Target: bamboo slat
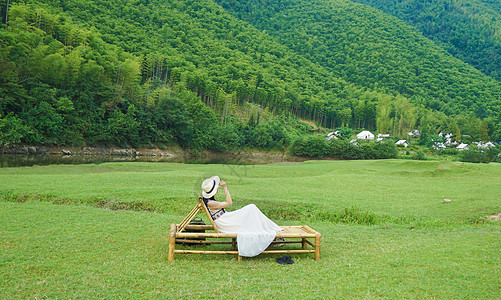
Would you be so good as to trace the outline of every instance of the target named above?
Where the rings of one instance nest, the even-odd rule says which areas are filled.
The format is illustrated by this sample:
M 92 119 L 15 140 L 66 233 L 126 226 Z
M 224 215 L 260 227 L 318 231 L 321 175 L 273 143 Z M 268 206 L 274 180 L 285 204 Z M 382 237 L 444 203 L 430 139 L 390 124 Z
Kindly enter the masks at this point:
M 190 224 L 186 226 L 185 229 L 202 230 L 213 230 L 213 227 L 210 225 L 196 225 Z M 178 225 L 179 227 L 179 224 Z
M 314 253 L 315 251 L 316 250 L 308 249 L 283 249 L 279 250 L 266 250 L 261 253 L 264 254 L 270 254 L 275 253 L 279 254 L 288 253 Z
M 273 241 L 272 244 L 289 244 L 298 243 L 302 243 L 302 240 L 286 240 L 284 241 Z
M 218 250 L 220 251 L 212 250 L 195 250 L 181 249 L 177 249 L 176 248 L 175 253 L 186 254 L 238 254 L 238 251 L 228 250 Z M 275 254 L 296 253 L 313 253 L 316 251 L 314 250 L 292 249 L 284 249 L 280 250 L 266 250 L 261 253 L 264 254 Z
M 216 225 L 215 224 L 204 202 L 203 201 L 202 197 L 199 196 L 198 199 L 199 204 L 204 211 L 208 217 L 215 232 L 219 232 Z
M 233 233 L 224 233 L 208 232 L 202 233 L 204 232 L 179 232 L 179 230 L 176 234 L 177 237 L 203 238 L 211 238 L 209 237 L 218 238 L 236 238 L 237 234 Z M 317 234 L 307 233 L 303 233 L 287 231 L 282 232 L 277 232 L 276 238 L 315 238 Z
M 310 226 L 306 225 L 301 226 L 307 231 L 314 234 L 318 233 L 317 231 L 313 230 Z
M 205 240 L 198 240 L 180 239 L 176 239 L 176 242 L 179 243 L 184 243 L 189 244 L 187 243 L 198 244 L 233 244 L 233 242 L 231 241 L 223 241 Z
M 276 238 L 315 238 L 315 235 L 313 234 L 301 234 L 290 232 L 277 232 Z
M 176 233 L 176 238 L 235 238 L 238 236 L 235 234 L 229 233 L 225 233 L 205 232 L 206 233 L 200 232 L 201 233 L 196 232 L 180 232 Z
M 182 232 L 185 228 L 193 219 L 198 213 L 200 210 L 200 204 L 198 204 L 183 220 L 179 225 L 178 228 L 178 232 Z
M 281 227 L 285 230 L 277 232 L 277 237 L 288 238 L 295 238 L 293 237 L 300 238 L 314 238 L 317 232 L 311 229 L 311 231 L 305 228 L 306 224 L 302 226 L 283 226 Z
M 195 250 L 186 250 L 178 249 L 180 250 L 175 250 L 175 253 L 192 254 L 238 254 L 238 251 L 229 250 L 223 251 L 224 250 L 218 251 L 214 251 L 216 250 L 211 251 Z
M 314 248 L 315 248 L 314 242 L 313 244 L 311 241 L 310 241 L 306 239 L 303 241 L 308 244 Z
M 204 244 L 231 244 L 236 247 L 236 238 L 235 238 L 230 241 L 218 241 L 212 240 L 184 239 L 176 238 L 176 243 L 183 243 Z M 304 241 L 300 240 L 287 240 L 285 241 L 277 241 L 272 242 L 272 246 L 274 244 L 288 244 L 301 243 Z M 307 240 L 305 241 L 313 247 L 315 247 L 313 243 Z

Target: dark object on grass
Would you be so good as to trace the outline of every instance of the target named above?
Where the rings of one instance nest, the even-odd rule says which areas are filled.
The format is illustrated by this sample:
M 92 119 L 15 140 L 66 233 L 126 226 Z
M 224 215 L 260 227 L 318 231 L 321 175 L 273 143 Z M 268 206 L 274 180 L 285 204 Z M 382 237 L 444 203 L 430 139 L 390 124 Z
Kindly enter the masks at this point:
M 285 244 L 285 239 L 283 238 L 275 238 L 270 246 L 273 247 L 283 247 Z
M 285 257 L 281 257 L 276 259 L 277 263 L 284 264 L 293 264 L 294 262 L 290 256 L 283 256 Z

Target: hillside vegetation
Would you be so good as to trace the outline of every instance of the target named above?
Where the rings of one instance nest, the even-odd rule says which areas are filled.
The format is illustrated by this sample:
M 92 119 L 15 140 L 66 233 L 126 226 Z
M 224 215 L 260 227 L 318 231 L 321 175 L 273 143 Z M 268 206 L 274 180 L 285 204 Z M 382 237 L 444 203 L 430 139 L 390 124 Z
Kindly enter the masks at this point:
M 285 45 L 351 83 L 371 89 L 379 89 L 391 94 L 399 93 L 410 99 L 415 105 L 423 104 L 427 107 L 444 112 L 448 115 L 457 114 L 463 111 L 472 111 L 483 117 L 499 113 L 499 98 L 501 94 L 501 84 L 463 62 L 454 58 L 415 29 L 398 20 L 369 7 L 346 1 L 315 0 L 309 1 L 286 0 L 282 1 L 235 1 L 218 0 L 217 2 L 240 18 L 267 32 Z
M 426 1 L 426 4 L 417 0 L 396 1 L 380 0 L 354 0 L 360 3 L 367 4 L 399 18 L 414 26 L 426 36 L 434 41 L 456 57 L 464 61 L 499 81 L 501 77 L 501 4 L 496 0 L 464 0 L 460 1 L 440 0 Z
M 452 56 L 405 23 L 369 7 L 350 2 L 298 1 L 282 1 L 260 4 L 218 1 L 221 6 L 209 0 L 186 1 L 64 0 L 39 2 L 34 0 L 22 3 L 11 0 L 5 24 L 0 31 L 0 143 L 72 144 L 91 144 L 100 143 L 121 145 L 174 144 L 193 150 L 213 149 L 221 151 L 245 147 L 282 148 L 307 131 L 303 123 L 296 121 L 296 117 L 312 120 L 324 127 L 333 128 L 344 126 L 369 129 L 404 137 L 407 131 L 417 128 L 434 133 L 454 130 L 455 134 L 468 134 L 478 139 L 482 137 L 501 139 L 500 122 L 500 83 Z

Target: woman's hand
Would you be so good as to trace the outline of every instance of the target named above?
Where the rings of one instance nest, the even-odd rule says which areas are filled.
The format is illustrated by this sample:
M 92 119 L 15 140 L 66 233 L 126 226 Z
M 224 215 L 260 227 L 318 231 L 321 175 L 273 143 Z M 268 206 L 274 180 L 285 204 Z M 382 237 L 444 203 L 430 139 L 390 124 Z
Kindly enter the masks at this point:
M 228 206 L 232 205 L 232 199 L 229 191 L 227 187 L 227 185 L 225 181 L 221 180 L 220 182 L 220 186 L 223 188 L 225 195 L 226 200 L 225 202 L 213 201 L 208 201 L 208 205 L 211 210 L 228 207 Z
M 221 180 L 220 183 L 221 186 L 224 190 L 227 189 L 227 185 L 225 181 Z

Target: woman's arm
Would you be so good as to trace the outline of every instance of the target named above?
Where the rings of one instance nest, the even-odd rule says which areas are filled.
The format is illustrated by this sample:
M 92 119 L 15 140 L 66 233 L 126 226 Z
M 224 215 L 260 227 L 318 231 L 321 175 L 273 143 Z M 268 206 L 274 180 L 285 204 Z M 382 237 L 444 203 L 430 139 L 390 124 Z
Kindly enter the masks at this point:
M 207 202 L 207 204 L 211 210 L 214 209 L 218 209 L 227 207 L 231 205 L 232 205 L 232 199 L 229 191 L 227 187 L 227 185 L 225 181 L 221 180 L 220 183 L 220 184 L 224 191 L 226 200 L 225 202 L 213 201 L 212 200 Z

